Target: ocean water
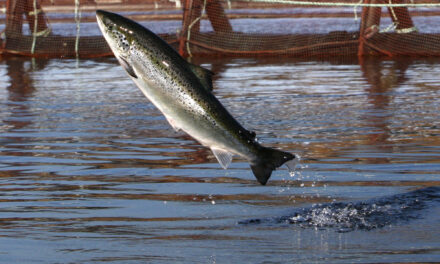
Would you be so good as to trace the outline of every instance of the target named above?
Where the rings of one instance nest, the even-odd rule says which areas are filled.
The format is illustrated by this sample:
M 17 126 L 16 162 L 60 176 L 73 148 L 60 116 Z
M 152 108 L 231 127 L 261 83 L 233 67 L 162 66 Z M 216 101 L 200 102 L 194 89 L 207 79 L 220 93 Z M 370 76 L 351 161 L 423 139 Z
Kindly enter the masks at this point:
M 0 62 L 0 263 L 276 263 L 431 262 L 440 261 L 440 59 L 338 59 L 306 61 L 285 58 L 259 59 L 199 59 L 194 62 L 215 71 L 213 92 L 238 121 L 254 132 L 262 144 L 294 153 L 302 157 L 292 175 L 284 168 L 275 171 L 266 187 L 259 185 L 245 161 L 235 157 L 229 170 L 222 169 L 211 152 L 183 133 L 174 131 L 161 114 L 141 93 L 114 59 L 84 60 L 35 60 L 11 57 Z

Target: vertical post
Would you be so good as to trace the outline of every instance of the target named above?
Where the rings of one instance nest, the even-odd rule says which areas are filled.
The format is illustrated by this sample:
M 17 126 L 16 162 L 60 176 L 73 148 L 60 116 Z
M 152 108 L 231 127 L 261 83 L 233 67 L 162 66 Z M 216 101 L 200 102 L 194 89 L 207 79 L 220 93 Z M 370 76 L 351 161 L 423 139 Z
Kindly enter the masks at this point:
M 76 30 L 75 49 L 75 53 L 77 61 L 77 65 L 79 63 L 79 59 L 78 61 L 79 55 L 79 49 L 80 31 L 80 23 L 81 17 L 80 2 L 79 0 L 75 0 L 75 14 Z
M 377 7 L 365 6 L 362 10 L 359 39 L 358 56 L 362 56 L 366 54 L 366 48 L 365 41 L 373 36 L 379 29 L 381 14 L 381 8 Z M 372 4 L 377 3 L 377 0 L 364 0 L 363 3 L 368 4 Z
M 220 0 L 208 0 L 206 8 L 206 10 L 208 17 L 215 32 L 232 32 L 232 27 L 225 13 L 224 9 L 221 4 Z
M 187 40 L 186 38 L 188 29 L 191 22 L 191 10 L 192 0 L 184 0 L 183 11 L 182 30 L 181 28 L 179 43 L 179 53 L 181 56 L 185 56 L 185 45 Z
M 35 50 L 36 40 L 37 36 L 38 22 L 38 15 L 37 0 L 33 0 L 33 4 L 34 20 L 33 25 L 35 26 L 31 27 L 31 29 L 33 38 L 31 50 L 31 54 L 34 54 Z M 30 20 L 27 20 L 30 26 L 32 24 Z M 30 11 L 29 11 L 25 14 L 30 14 Z M 29 19 L 29 17 L 27 18 Z
M 183 15 L 182 28 L 179 41 L 179 52 L 181 56 L 186 56 L 185 47 L 188 41 L 188 36 L 191 35 L 191 36 L 196 35 L 200 32 L 200 20 L 202 13 L 204 2 L 206 2 L 206 12 L 213 28 L 215 32 L 219 33 L 222 32 L 232 32 L 232 27 L 227 17 L 221 4 L 220 0 L 184 0 L 183 11 Z M 190 34 L 187 33 L 191 30 Z
M 392 20 L 396 26 L 396 32 L 399 33 L 409 33 L 417 30 L 416 29 L 414 25 L 414 24 L 410 15 L 407 7 L 389 7 L 388 10 L 391 16 Z M 405 2 L 402 0 L 390 0 L 390 3 L 396 3 L 400 4 Z
M 42 32 L 48 28 L 45 15 L 38 0 L 22 0 L 24 4 L 24 8 L 23 12 L 25 15 L 29 25 L 31 32 Z M 39 21 L 36 25 L 36 29 L 34 29 L 35 25 L 34 26 L 34 21 Z
M 19 0 L 7 0 L 6 5 L 6 24 L 5 31 L 6 39 L 11 36 L 17 35 L 21 35 L 22 33 L 23 17 L 23 3 L 20 3 Z
M 17 49 L 16 44 L 12 44 L 8 45 L 8 39 L 10 40 L 19 37 L 23 34 L 23 27 L 24 17 L 25 15 L 29 25 L 29 28 L 32 34 L 41 32 L 45 33 L 49 33 L 47 24 L 46 23 L 46 19 L 40 5 L 37 0 L 7 0 L 6 5 L 6 16 L 5 39 L 4 48 L 10 46 L 15 49 Z

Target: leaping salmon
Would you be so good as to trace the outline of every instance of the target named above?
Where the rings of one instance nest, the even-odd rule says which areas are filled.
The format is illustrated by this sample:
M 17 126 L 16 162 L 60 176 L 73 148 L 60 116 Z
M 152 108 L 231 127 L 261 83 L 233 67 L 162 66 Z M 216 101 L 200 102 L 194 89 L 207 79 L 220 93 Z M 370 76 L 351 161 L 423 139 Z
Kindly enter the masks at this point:
M 161 38 L 139 24 L 122 16 L 99 9 L 96 13 L 99 26 L 106 40 L 118 61 L 131 78 L 144 94 L 163 114 L 172 127 L 176 130 L 184 131 L 204 146 L 210 148 L 222 167 L 226 169 L 230 165 L 233 156 L 237 155 L 247 160 L 258 182 L 265 185 L 275 169 L 286 163 L 289 168 L 293 170 L 295 155 L 282 151 L 262 146 L 257 142 L 255 133 L 247 130 L 237 122 L 212 93 L 212 72 L 204 68 L 189 63 Z

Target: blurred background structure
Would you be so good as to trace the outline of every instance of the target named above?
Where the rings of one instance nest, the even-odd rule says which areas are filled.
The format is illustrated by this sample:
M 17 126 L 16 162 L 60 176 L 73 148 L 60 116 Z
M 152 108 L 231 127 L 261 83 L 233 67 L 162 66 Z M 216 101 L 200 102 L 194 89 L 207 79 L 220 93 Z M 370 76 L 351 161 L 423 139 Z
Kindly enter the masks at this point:
M 347 55 L 379 55 L 440 56 L 440 2 L 432 0 L 425 1 L 397 0 L 340 0 L 336 1 L 250 0 L 80 0 L 0 0 L 0 55 L 12 54 L 36 57 L 97 57 L 112 55 L 96 24 L 95 9 L 103 9 L 121 14 L 139 22 L 161 36 L 178 50 L 183 56 L 273 56 L 277 55 L 301 57 Z

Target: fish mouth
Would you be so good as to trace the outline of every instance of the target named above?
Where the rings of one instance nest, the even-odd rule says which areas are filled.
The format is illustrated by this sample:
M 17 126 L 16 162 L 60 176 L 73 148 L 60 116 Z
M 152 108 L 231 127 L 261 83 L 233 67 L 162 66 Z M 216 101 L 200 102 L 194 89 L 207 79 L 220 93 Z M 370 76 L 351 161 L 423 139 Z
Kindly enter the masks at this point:
M 113 13 L 102 10 L 96 10 L 96 13 L 97 21 L 102 23 L 105 24 L 104 21 L 107 20 L 111 20 L 112 15 L 114 15 Z M 110 22 L 112 21 L 107 21 Z
M 106 13 L 109 13 L 103 10 L 96 10 L 96 16 L 98 20 L 102 20 Z
M 140 30 L 139 25 L 137 28 L 137 23 L 129 19 L 117 14 L 110 12 L 102 10 L 96 10 L 96 16 L 98 23 L 108 29 L 118 29 L 119 31 L 123 31 L 127 33 L 130 32 L 132 33 L 133 28 L 136 28 L 136 30 Z
M 108 13 L 108 12 L 101 10 L 97 10 L 96 12 L 96 16 L 99 27 L 102 29 L 105 27 L 103 27 L 104 25 L 104 20 Z
M 96 16 L 98 24 L 101 29 L 101 31 L 105 30 L 106 31 L 110 31 L 113 29 L 124 28 L 127 26 L 121 26 L 127 24 L 127 19 L 122 17 L 118 15 L 117 14 L 102 10 L 96 10 Z
M 101 10 L 97 10 L 96 13 L 97 22 L 100 29 L 102 33 L 106 33 L 107 32 L 109 28 L 109 24 L 111 24 L 111 20 L 110 22 L 109 19 L 106 18 L 108 17 L 110 13 L 106 11 Z M 104 35 L 105 38 L 106 36 L 106 34 L 102 34 Z
M 106 41 L 116 57 L 119 57 L 127 53 L 130 49 L 132 42 L 134 38 L 134 33 L 131 29 L 131 21 L 121 16 L 107 11 L 101 10 L 96 10 L 96 16 L 98 25 Z

